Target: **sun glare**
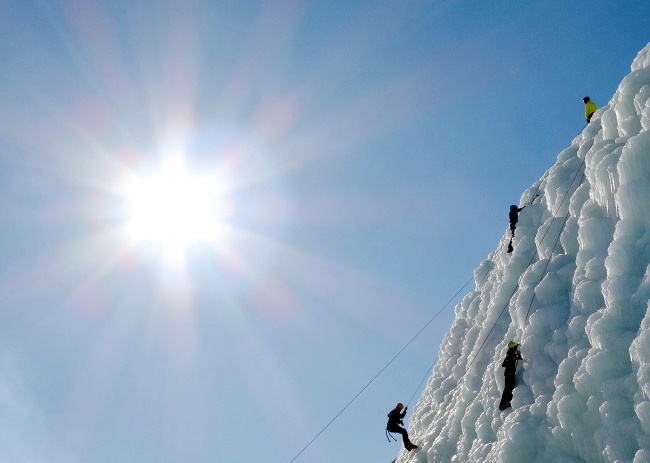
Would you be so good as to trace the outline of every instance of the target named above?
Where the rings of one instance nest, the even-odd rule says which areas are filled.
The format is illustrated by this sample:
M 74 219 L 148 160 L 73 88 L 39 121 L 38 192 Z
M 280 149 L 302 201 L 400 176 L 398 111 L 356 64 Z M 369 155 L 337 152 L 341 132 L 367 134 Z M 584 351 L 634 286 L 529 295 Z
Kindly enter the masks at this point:
M 178 258 L 184 256 L 187 246 L 197 241 L 213 241 L 218 230 L 217 191 L 214 179 L 195 177 L 188 174 L 182 164 L 167 165 L 160 174 L 155 176 L 135 178 L 126 189 L 125 194 L 127 201 L 127 228 L 130 239 L 136 244 L 146 241 L 157 243 L 168 257 Z

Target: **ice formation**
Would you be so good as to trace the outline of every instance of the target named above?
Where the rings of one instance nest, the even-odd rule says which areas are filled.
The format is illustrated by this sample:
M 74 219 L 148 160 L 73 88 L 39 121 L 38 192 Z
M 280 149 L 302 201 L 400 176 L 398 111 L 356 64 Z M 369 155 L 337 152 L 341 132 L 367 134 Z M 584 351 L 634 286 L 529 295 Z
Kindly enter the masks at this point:
M 522 195 L 520 205 L 528 205 L 520 214 L 512 254 L 506 253 L 509 231 L 499 246 L 475 271 L 476 288 L 455 307 L 455 321 L 441 344 L 439 360 L 409 422 L 410 435 L 423 449 L 410 454 L 402 450 L 396 462 L 506 462 L 511 463 L 650 462 L 650 43 L 638 55 L 609 104 L 600 108 L 590 123 L 558 157 L 556 163 Z M 502 362 L 509 339 L 520 343 L 525 362 L 519 365 L 512 407 L 502 412 L 497 409 L 504 383 Z

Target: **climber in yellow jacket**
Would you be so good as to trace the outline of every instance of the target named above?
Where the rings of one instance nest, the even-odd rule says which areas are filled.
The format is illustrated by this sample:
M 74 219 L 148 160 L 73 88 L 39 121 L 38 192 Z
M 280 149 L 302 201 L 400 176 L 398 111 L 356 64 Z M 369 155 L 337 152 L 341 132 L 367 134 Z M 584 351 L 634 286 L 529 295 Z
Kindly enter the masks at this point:
M 590 121 L 592 116 L 597 110 L 598 109 L 595 103 L 591 101 L 589 97 L 587 96 L 586 96 L 582 99 L 585 104 L 585 114 L 587 122 L 588 124 Z

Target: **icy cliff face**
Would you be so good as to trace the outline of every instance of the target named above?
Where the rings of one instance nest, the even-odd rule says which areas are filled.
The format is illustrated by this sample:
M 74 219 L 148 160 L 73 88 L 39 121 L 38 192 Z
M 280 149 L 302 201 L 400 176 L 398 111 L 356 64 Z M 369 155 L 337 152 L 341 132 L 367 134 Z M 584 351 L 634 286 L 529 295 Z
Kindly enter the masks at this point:
M 641 51 L 609 104 L 599 109 L 592 120 L 540 180 L 523 193 L 520 205 L 528 205 L 520 214 L 512 255 L 506 252 L 510 234 L 475 272 L 476 288 L 455 307 L 456 318 L 440 349 L 439 361 L 410 419 L 411 438 L 423 448 L 414 454 L 401 453 L 398 462 L 564 462 L 650 462 L 650 44 Z M 520 343 L 524 362 L 519 365 L 512 407 L 503 412 L 497 409 L 505 381 L 502 363 L 509 339 Z

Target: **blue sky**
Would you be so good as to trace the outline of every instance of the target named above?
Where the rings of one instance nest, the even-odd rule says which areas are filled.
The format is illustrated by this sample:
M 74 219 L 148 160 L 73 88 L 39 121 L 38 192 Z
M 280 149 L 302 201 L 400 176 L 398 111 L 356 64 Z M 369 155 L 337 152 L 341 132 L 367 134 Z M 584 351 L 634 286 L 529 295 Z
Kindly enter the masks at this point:
M 649 41 L 650 5 L 641 1 L 432 2 L 164 1 L 3 1 L 0 18 L 0 182 L 3 217 L 0 227 L 0 405 L 7 411 L 0 420 L 0 453 L 12 461 L 75 462 L 290 461 L 470 277 L 474 268 L 496 247 L 507 226 L 507 211 L 526 187 L 538 179 L 584 125 L 583 95 L 606 105 L 639 50 Z M 134 242 L 126 231 L 128 202 L 124 187 L 130 178 L 155 178 L 168 156 L 183 156 L 187 171 L 198 177 L 209 174 L 221 191 L 218 201 L 223 233 L 189 243 L 184 260 L 171 262 L 156 239 Z M 407 401 L 430 366 L 454 313 L 450 307 L 297 461 L 391 461 L 399 449 L 384 438 L 385 415 L 397 401 Z

